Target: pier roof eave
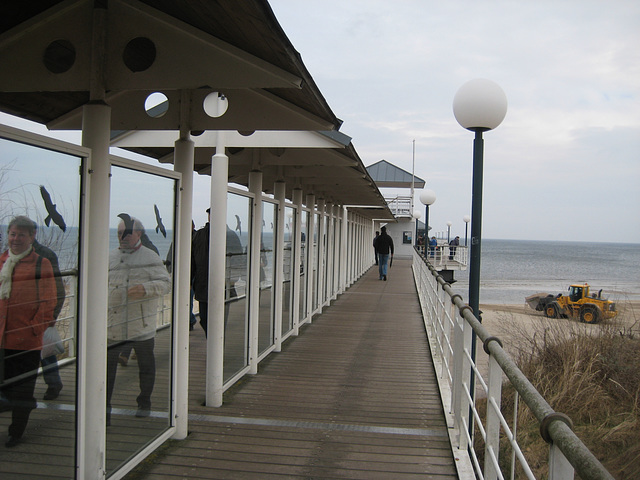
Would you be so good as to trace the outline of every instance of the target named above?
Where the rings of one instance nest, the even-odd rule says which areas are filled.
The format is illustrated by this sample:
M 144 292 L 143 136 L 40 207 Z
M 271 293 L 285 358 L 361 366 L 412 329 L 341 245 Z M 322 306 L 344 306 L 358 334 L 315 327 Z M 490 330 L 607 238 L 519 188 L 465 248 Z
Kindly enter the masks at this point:
M 255 106 L 280 106 L 279 119 L 285 118 L 285 110 L 292 115 L 290 121 L 270 124 L 271 129 L 293 129 L 292 122 L 300 129 L 332 130 L 342 123 L 332 112 L 303 63 L 277 21 L 266 0 L 219 0 L 215 2 L 200 0 L 110 0 L 107 4 L 104 34 L 108 40 L 104 59 L 106 102 L 112 102 L 113 129 L 147 129 L 170 128 L 206 129 L 215 128 L 204 124 L 197 112 L 185 117 L 183 109 L 172 109 L 163 120 L 145 117 L 142 101 L 152 91 L 161 91 L 173 100 L 187 90 L 194 102 L 208 91 L 229 89 L 229 95 L 236 97 L 233 115 L 223 121 L 235 123 L 216 128 L 239 129 L 258 129 L 239 120 L 245 118 L 274 118 L 270 111 L 263 111 Z M 6 2 L 0 22 L 0 63 L 13 66 L 0 75 L 0 111 L 60 129 L 80 129 L 79 109 L 89 101 L 94 69 L 92 62 L 92 26 L 95 22 L 94 2 L 86 0 L 33 0 L 29 2 Z M 132 41 L 140 38 L 151 40 L 138 45 Z M 131 53 L 135 60 L 125 60 L 126 52 Z M 152 53 L 144 49 L 151 44 Z M 197 56 L 186 53 L 201 52 Z M 182 110 L 183 116 L 174 114 Z

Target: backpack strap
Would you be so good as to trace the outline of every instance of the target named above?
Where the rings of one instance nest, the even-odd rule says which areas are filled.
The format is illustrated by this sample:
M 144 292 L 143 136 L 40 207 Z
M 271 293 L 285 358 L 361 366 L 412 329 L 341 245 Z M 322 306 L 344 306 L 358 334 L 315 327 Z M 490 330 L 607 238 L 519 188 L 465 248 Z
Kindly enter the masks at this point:
M 41 277 L 42 256 L 38 255 L 38 257 L 36 263 L 35 273 L 36 289 L 37 301 L 39 301 L 40 300 L 39 295 L 39 281 Z

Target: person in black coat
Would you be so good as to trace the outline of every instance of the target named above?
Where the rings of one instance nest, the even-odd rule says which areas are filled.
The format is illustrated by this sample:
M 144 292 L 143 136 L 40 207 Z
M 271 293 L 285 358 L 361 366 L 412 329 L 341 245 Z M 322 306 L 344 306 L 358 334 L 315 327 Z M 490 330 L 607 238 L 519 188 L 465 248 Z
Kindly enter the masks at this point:
M 374 244 L 378 257 L 379 275 L 379 279 L 386 281 L 387 279 L 387 265 L 390 254 L 393 259 L 394 249 L 393 239 L 386 233 L 386 228 L 384 225 L 381 229 L 381 233 L 375 240 Z
M 207 336 L 208 312 L 209 249 L 210 225 L 208 221 L 204 227 L 195 232 L 192 243 L 191 276 L 194 297 L 199 303 L 200 324 Z M 246 258 L 238 235 L 227 226 L 226 239 L 226 252 L 225 299 L 237 297 L 235 284 L 246 271 Z M 229 315 L 229 304 L 225 302 L 225 326 Z M 210 219 L 210 209 L 206 209 L 208 214 Z

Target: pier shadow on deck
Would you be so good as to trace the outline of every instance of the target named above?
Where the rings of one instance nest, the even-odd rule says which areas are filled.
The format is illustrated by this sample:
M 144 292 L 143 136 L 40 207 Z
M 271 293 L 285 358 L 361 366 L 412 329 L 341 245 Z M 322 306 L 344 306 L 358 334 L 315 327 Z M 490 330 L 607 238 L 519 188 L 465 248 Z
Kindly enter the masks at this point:
M 199 328 L 190 333 L 189 435 L 186 440 L 169 442 L 143 464 L 127 475 L 127 479 L 209 478 L 222 479 L 394 479 L 457 478 L 446 426 L 409 260 L 396 259 L 386 282 L 378 280 L 377 267 L 371 269 L 309 324 L 302 327 L 299 335 L 286 341 L 281 352 L 272 354 L 259 365 L 259 375 L 246 377 L 224 394 L 224 406 L 217 408 L 204 407 L 205 336 Z

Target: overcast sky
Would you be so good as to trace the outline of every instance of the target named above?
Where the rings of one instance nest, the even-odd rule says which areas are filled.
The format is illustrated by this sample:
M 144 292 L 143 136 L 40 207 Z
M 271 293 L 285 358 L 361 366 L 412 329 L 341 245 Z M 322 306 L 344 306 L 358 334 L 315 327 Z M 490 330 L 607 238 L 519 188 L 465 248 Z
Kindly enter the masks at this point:
M 446 221 L 453 221 L 452 233 L 464 235 L 463 215 L 470 214 L 473 133 L 462 129 L 453 116 L 452 100 L 459 87 L 472 78 L 489 78 L 505 90 L 509 104 L 506 118 L 498 128 L 485 134 L 483 238 L 640 242 L 640 2 L 629 0 L 520 1 L 342 0 L 270 0 L 276 16 L 335 114 L 344 121 L 341 131 L 349 136 L 366 166 L 383 159 L 412 172 L 412 143 L 415 139 L 415 171 L 438 196 L 430 211 L 430 223 L 434 231 L 446 231 Z M 425 214 L 416 191 L 416 206 Z
M 459 87 L 473 78 L 487 78 L 498 83 L 506 93 L 509 105 L 506 118 L 498 128 L 485 134 L 483 217 L 483 238 L 623 242 L 640 243 L 640 3 L 636 0 L 437 1 L 427 0 L 269 0 L 276 16 L 335 114 L 344 121 L 341 131 L 353 138 L 353 143 L 366 166 L 383 159 L 411 172 L 415 139 L 415 171 L 438 196 L 430 211 L 430 224 L 435 232 L 446 232 L 446 221 L 452 221 L 452 234 L 464 236 L 463 216 L 470 214 L 473 134 L 458 125 L 452 111 L 452 101 Z M 195 176 L 194 219 L 198 228 L 206 222 L 209 177 Z M 417 190 L 414 205 L 425 214 Z M 8 116 L 0 113 L 0 120 L 7 121 Z M 384 194 L 398 193 L 383 189 Z

